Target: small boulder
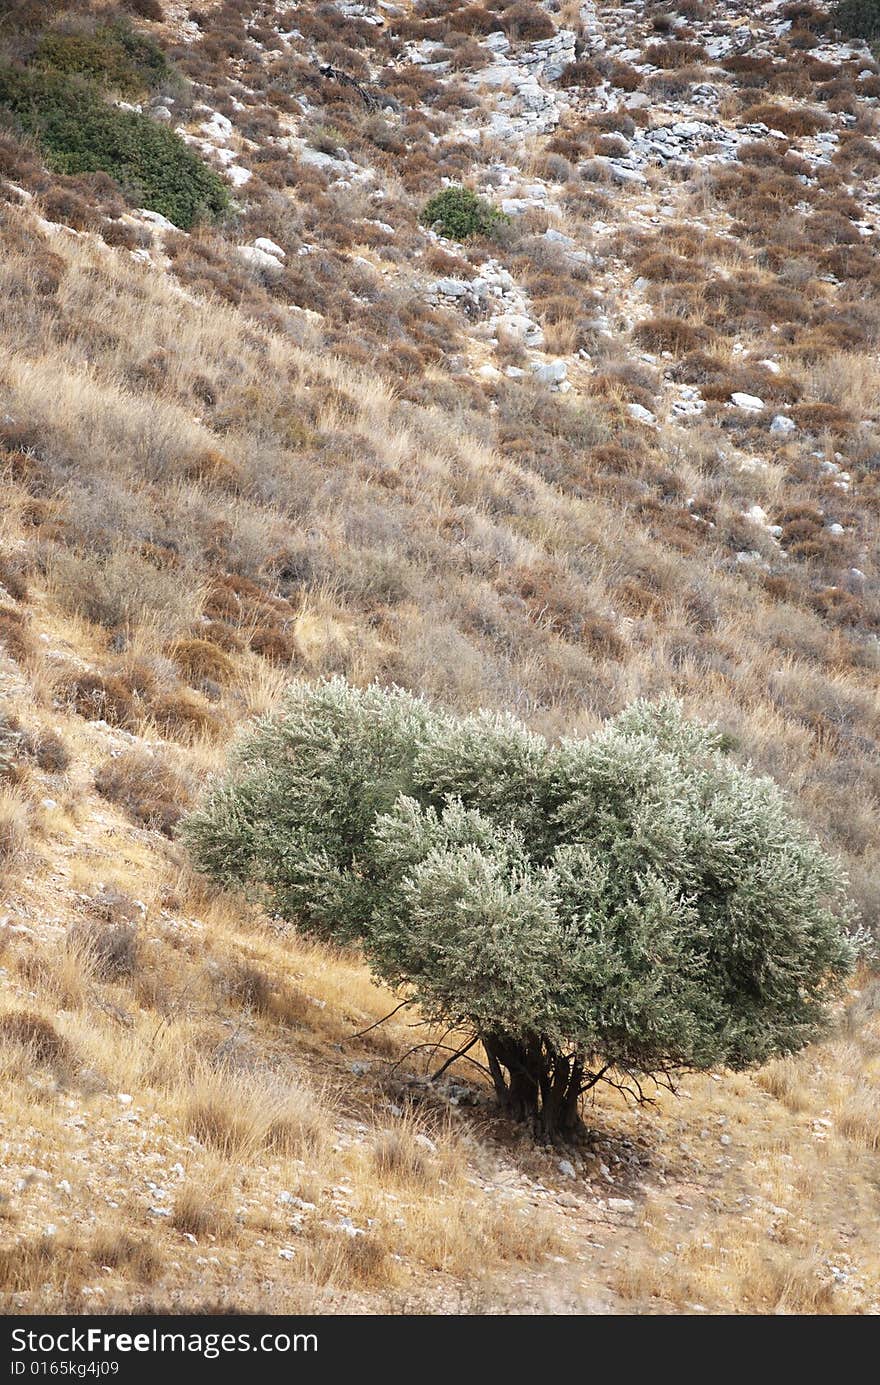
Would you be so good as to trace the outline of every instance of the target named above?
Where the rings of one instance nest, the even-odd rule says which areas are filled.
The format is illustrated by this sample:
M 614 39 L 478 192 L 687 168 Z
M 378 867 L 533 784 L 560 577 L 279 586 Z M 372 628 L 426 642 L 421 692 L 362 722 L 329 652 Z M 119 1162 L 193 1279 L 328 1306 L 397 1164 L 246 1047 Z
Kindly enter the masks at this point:
M 635 421 L 642 423 L 648 426 L 652 426 L 656 425 L 657 421 L 656 415 L 644 406 L 638 403 L 633 402 L 628 404 L 627 408 L 630 415 Z
M 276 243 L 266 237 L 259 237 L 253 242 L 254 248 L 272 256 L 279 260 L 284 260 L 286 257 L 286 251 Z
M 531 368 L 535 377 L 539 382 L 550 385 L 558 385 L 566 379 L 567 367 L 565 361 L 557 359 L 549 362 L 531 362 Z
M 254 245 L 255 246 L 239 246 L 236 251 L 240 259 L 251 268 L 263 274 L 268 278 L 277 278 L 283 273 L 283 265 L 274 254 L 270 254 Z
M 797 426 L 794 420 L 782 414 L 777 414 L 773 419 L 770 426 L 770 433 L 777 435 L 784 435 L 789 434 L 795 431 Z

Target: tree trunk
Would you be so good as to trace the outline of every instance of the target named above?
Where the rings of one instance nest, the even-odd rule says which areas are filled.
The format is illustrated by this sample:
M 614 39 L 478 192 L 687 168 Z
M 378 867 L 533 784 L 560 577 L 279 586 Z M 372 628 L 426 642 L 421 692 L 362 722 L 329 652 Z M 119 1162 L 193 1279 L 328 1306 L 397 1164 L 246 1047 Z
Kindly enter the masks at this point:
M 550 1044 L 537 1035 L 525 1041 L 512 1039 L 505 1035 L 493 1034 L 481 1036 L 500 1107 L 515 1121 L 529 1125 L 537 1137 L 547 1141 L 573 1136 L 581 1127 L 578 1107 L 584 1068 L 577 1058 L 557 1053 Z

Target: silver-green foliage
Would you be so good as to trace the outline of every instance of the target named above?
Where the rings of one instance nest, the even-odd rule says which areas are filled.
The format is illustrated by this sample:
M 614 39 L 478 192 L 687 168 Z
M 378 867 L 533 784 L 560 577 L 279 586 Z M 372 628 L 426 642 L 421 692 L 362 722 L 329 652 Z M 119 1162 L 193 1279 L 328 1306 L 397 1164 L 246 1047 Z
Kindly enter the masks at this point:
M 226 778 L 214 785 L 184 831 L 196 865 L 219 881 L 258 888 L 275 911 L 324 936 L 361 942 L 377 975 L 410 991 L 428 1015 L 468 1026 L 511 1073 L 531 1067 L 536 1104 L 548 1101 L 554 1062 L 581 1091 L 600 1066 L 634 1074 L 723 1065 L 739 1068 L 800 1047 L 817 1033 L 853 958 L 843 884 L 836 865 L 793 817 L 775 783 L 729 761 L 714 730 L 686 721 L 677 702 L 636 703 L 592 737 L 551 745 L 512 718 L 486 714 L 456 719 L 399 690 L 355 689 L 339 680 L 292 687 L 280 714 L 259 721 L 240 743 Z

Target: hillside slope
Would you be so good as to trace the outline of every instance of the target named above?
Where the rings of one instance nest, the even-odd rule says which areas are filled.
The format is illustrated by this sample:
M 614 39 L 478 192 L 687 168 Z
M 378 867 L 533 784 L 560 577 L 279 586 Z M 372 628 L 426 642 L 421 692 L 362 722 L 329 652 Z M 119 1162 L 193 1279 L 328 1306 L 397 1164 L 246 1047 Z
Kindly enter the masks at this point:
M 0 1055 L 4 1152 L 0 1289 L 25 1312 L 143 1304 L 335 1311 L 878 1311 L 879 994 L 867 977 L 828 1043 L 750 1077 L 698 1080 L 645 1114 L 605 1098 L 590 1113 L 594 1145 L 564 1158 L 520 1143 L 492 1117 L 480 1076 L 459 1064 L 452 1082 L 430 1089 L 424 1035 L 400 1018 L 353 1038 L 394 1006 L 352 957 L 317 948 L 191 879 L 172 830 L 244 718 L 271 706 L 290 673 L 393 681 L 453 707 L 506 706 L 546 733 L 587 730 L 635 696 L 676 692 L 691 714 L 722 724 L 734 755 L 775 776 L 825 843 L 845 857 L 864 922 L 878 926 L 880 377 L 878 63 L 813 4 L 571 5 L 139 4 L 50 5 L 31 3 L 29 30 L 0 29 L 0 443 L 4 482 L 0 544 L 0 844 L 5 902 Z M 504 213 L 483 236 L 454 241 L 421 221 L 425 203 L 448 183 L 466 185 Z M 36 82 L 52 121 L 28 115 Z

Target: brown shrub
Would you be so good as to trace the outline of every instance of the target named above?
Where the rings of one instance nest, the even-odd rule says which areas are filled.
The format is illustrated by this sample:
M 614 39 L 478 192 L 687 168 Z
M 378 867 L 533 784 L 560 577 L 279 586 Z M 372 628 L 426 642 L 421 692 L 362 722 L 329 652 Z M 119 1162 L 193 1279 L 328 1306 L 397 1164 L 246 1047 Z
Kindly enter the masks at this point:
M 250 637 L 250 648 L 256 653 L 271 662 L 279 664 L 289 664 L 296 658 L 297 650 L 293 633 L 280 624 L 270 624 L 266 623 L 257 628 Z
M 555 32 L 555 26 L 547 13 L 531 0 L 515 0 L 515 3 L 506 7 L 500 16 L 501 26 L 514 41 L 533 42 L 552 37 Z
M 74 947 L 85 952 L 94 965 L 96 974 L 104 979 L 113 980 L 133 975 L 137 967 L 139 943 L 138 931 L 135 924 L 122 920 L 114 922 L 102 922 L 98 920 L 87 920 L 73 924 L 67 936 Z
M 743 123 L 764 123 L 771 129 L 776 129 L 789 136 L 808 136 L 829 128 L 830 120 L 824 113 L 803 106 L 787 107 L 770 103 L 762 103 L 749 107 L 743 114 Z
M 234 494 L 242 490 L 243 476 L 240 466 L 221 452 L 214 450 L 207 450 L 182 461 L 181 474 L 188 480 L 197 481 L 204 485 Z
M 105 677 L 96 672 L 76 672 L 64 676 L 58 684 L 57 691 L 60 699 L 86 720 L 102 720 L 111 725 L 127 729 L 136 727 L 142 710 L 130 687 L 119 677 L 112 675 Z
M 638 275 L 649 280 L 668 283 L 685 283 L 694 279 L 695 265 L 690 261 L 671 251 L 650 247 L 636 255 L 633 263 Z
M 94 205 L 73 188 L 56 185 L 43 192 L 40 199 L 44 217 L 51 222 L 63 224 L 78 230 L 95 230 L 99 219 Z
M 122 0 L 123 7 L 131 13 L 141 18 L 160 23 L 166 18 L 161 0 Z
M 103 223 L 100 228 L 101 237 L 107 245 L 132 250 L 147 246 L 151 240 L 151 235 L 148 230 L 120 220 L 108 220 Z
M 798 425 L 808 432 L 819 433 L 826 430 L 836 433 L 847 432 L 853 425 L 853 417 L 838 406 L 830 403 L 815 402 L 795 405 L 792 413 Z
M 189 782 L 159 755 L 132 749 L 105 761 L 95 774 L 95 787 L 104 798 L 120 807 L 136 822 L 142 826 L 159 830 L 168 836 L 184 811 L 192 805 L 193 797 Z
M 593 89 L 602 82 L 602 76 L 598 69 L 587 60 L 583 59 L 566 65 L 559 79 L 560 85 L 566 88 L 578 86 Z
M 6 654 L 20 664 L 26 663 L 34 653 L 35 647 L 33 639 L 26 626 L 24 616 L 13 607 L 2 606 L 0 610 L 0 646 L 5 650 Z
M 140 1283 L 151 1283 L 161 1270 L 161 1259 L 147 1241 L 134 1238 L 126 1232 L 110 1227 L 97 1233 L 90 1252 L 91 1260 L 98 1266 L 130 1271 Z
M 190 741 L 203 737 L 215 740 L 226 728 L 226 719 L 205 701 L 202 696 L 190 689 L 181 689 L 162 693 L 151 701 L 150 712 L 162 734 L 169 737 Z
M 0 1016 L 0 1043 L 11 1043 L 29 1050 L 38 1062 L 50 1065 L 67 1062 L 71 1055 L 70 1044 L 57 1031 L 50 1021 L 39 1015 L 26 1011 L 10 1011 Z
M 685 354 L 711 342 L 712 334 L 704 328 L 694 327 L 683 319 L 670 315 L 649 319 L 637 325 L 634 331 L 634 335 L 639 344 L 650 351 L 668 350 L 676 354 Z
M 21 571 L 21 564 L 19 560 L 0 555 L 0 585 L 15 602 L 27 601 L 29 591 L 27 582 Z
M 235 667 L 228 654 L 212 639 L 201 637 L 193 637 L 176 641 L 167 648 L 166 652 L 187 679 L 197 682 L 208 680 L 222 684 L 229 682 L 234 675 Z
M 182 1186 L 175 1198 L 171 1224 L 177 1231 L 200 1239 L 209 1236 L 220 1238 L 227 1236 L 234 1227 L 234 1220 L 228 1208 L 224 1205 L 221 1193 L 217 1188 L 204 1190 L 190 1181 Z
M 630 65 L 622 62 L 613 63 L 609 77 L 611 85 L 627 92 L 632 92 L 640 87 L 643 75 Z
M 693 43 L 673 40 L 660 44 L 650 44 L 644 53 L 644 61 L 665 71 L 669 71 L 705 61 L 709 55 L 701 45 Z
M 68 769 L 71 761 L 71 756 L 62 738 L 57 733 L 50 731 L 40 733 L 30 738 L 29 752 L 41 770 L 50 773 L 62 773 Z

